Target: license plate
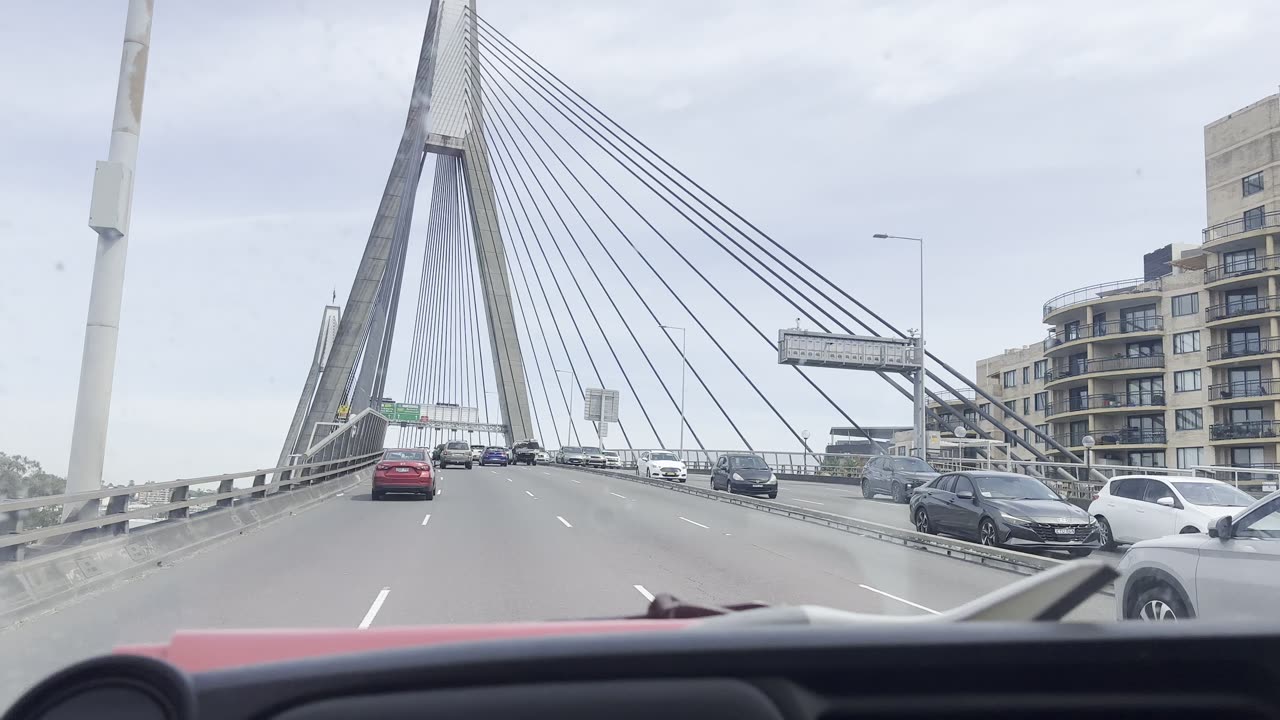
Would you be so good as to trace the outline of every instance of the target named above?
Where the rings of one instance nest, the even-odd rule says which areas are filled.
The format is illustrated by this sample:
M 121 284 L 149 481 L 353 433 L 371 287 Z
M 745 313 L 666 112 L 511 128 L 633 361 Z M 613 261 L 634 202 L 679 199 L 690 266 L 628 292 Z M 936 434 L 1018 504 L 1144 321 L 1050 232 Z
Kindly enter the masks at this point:
M 760 484 L 756 484 L 752 486 L 755 488 L 761 488 L 764 486 Z
M 1075 533 L 1074 528 L 1056 528 L 1055 533 L 1059 535 L 1074 535 Z
M 1263 484 L 1261 489 L 1265 492 L 1269 492 L 1277 490 L 1277 484 L 1271 483 L 1269 484 Z
M 396 468 L 396 472 L 403 473 L 407 473 L 411 471 L 411 469 L 410 468 L 402 467 L 398 467 L 400 468 Z

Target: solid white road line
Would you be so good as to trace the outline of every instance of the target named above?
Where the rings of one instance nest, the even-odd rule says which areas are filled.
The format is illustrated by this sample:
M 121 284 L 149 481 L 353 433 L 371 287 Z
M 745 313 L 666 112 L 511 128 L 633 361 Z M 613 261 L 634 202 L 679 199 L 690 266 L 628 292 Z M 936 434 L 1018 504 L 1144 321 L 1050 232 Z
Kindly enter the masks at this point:
M 633 586 L 646 600 L 652 602 L 654 599 L 654 595 L 647 590 L 644 586 L 638 584 Z
M 859 587 L 907 605 L 935 615 L 941 614 L 937 611 L 932 609 L 905 599 L 864 584 L 859 584 Z
M 511 478 L 507 478 L 505 479 L 509 482 L 513 482 Z
M 390 589 L 389 587 L 383 587 L 374 600 L 358 627 L 360 629 L 368 629 L 385 601 Z
M 709 529 L 709 526 L 703 524 L 689 519 L 679 515 L 679 519 L 686 522 L 697 526 L 705 529 Z
M 531 492 L 527 490 L 526 489 L 526 494 L 532 498 L 535 498 L 536 500 L 536 496 Z
M 573 526 L 564 518 L 558 515 L 557 518 L 565 527 L 572 528 Z
M 423 519 L 421 523 L 422 526 L 426 526 L 428 523 L 431 516 L 430 514 L 427 514 Z
M 626 496 L 617 493 L 611 492 L 610 493 L 610 494 L 616 497 L 623 499 L 627 499 Z
M 577 484 L 581 484 L 581 481 L 574 479 L 570 478 L 571 481 Z
M 546 475 L 550 476 L 551 474 L 551 473 L 546 471 L 542 471 L 544 475 Z
M 794 498 L 795 501 L 814 505 L 823 506 L 824 503 L 796 498 Z

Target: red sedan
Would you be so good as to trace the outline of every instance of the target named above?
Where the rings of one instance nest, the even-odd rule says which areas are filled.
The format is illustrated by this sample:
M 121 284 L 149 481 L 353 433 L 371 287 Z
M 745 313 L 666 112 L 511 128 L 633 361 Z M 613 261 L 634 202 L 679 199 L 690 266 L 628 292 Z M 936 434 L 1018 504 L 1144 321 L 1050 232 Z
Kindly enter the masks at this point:
M 437 490 L 437 485 L 430 460 L 425 449 L 388 449 L 376 466 L 373 481 L 372 500 L 380 500 L 388 494 L 418 494 L 429 500 L 433 499 Z

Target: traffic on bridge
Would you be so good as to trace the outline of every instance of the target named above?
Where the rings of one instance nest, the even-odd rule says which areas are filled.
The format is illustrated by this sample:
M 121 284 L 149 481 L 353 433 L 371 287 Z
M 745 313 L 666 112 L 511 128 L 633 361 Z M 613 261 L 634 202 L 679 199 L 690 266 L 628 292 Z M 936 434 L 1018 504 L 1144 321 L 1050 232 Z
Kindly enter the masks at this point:
M 1277 9 L 1250 5 L 1227 31 L 1208 12 L 1148 13 L 1154 27 L 1104 12 L 1088 27 L 1065 2 L 1025 10 L 909 1 L 893 7 L 580 3 L 536 9 L 514 0 L 379 0 L 367 8 L 323 1 L 285 9 L 238 2 L 216 10 L 145 0 L 120 0 L 62 21 L 6 120 L 16 157 L 36 168 L 17 182 L 1 169 L 0 239 L 79 231 L 85 193 L 96 247 L 13 253 L 12 284 L 0 287 L 0 334 L 21 341 L 6 352 L 0 449 L 0 700 L 11 718 L 456 716 L 823 717 L 1076 708 L 1134 713 L 1280 711 L 1265 643 L 1279 638 L 1280 570 L 1280 354 L 1269 340 L 1280 335 L 1280 94 L 1256 99 L 1265 73 L 1243 72 L 1209 29 L 1261 43 Z M 1115 223 L 1116 198 L 1153 208 L 1203 179 L 1208 223 L 1196 238 L 1197 209 Z M 51 78 L 60 66 L 118 70 L 113 103 L 106 76 L 63 88 Z M 110 107 L 110 145 L 88 185 L 82 169 Z M 1124 65 L 1142 38 L 1189 51 Z M 1093 275 L 1140 252 L 1142 277 L 1117 281 Z M 1043 217 L 1046 196 L 1107 222 Z M 21 26 L 50 27 L 52 10 L 27 7 Z M 1203 123 L 1203 163 L 1180 158 Z M 96 30 L 124 20 L 124 41 L 100 42 Z M 1042 79 L 1058 78 L 1075 103 L 1046 95 Z M 993 43 L 973 57 L 958 31 Z M 1014 227 L 991 227 L 992 197 Z M 1084 108 L 1115 105 L 1105 128 Z

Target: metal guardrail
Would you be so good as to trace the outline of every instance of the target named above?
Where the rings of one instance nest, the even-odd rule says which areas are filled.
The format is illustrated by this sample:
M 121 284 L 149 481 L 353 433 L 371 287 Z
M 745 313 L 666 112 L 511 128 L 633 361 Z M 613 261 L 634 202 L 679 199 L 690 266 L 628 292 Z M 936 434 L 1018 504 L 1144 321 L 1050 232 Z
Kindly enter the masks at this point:
M 1091 285 L 1066 292 L 1052 298 L 1044 303 L 1042 317 L 1046 318 L 1057 311 L 1070 306 L 1095 301 L 1117 295 L 1130 293 L 1159 291 L 1163 285 L 1160 279 L 1148 281 L 1143 278 L 1135 278 Z
M 1051 332 L 1043 344 L 1043 349 L 1047 352 L 1060 345 L 1079 340 L 1128 335 L 1142 333 L 1161 332 L 1164 327 L 1164 318 L 1158 315 L 1148 318 L 1124 320 L 1124 319 L 1084 324 Z
M 1280 394 L 1280 378 L 1264 378 L 1256 380 L 1245 380 L 1209 385 L 1209 400 L 1224 400 L 1242 398 L 1265 397 Z
M 1050 403 L 1046 405 L 1045 412 L 1046 417 L 1067 413 L 1101 409 L 1113 409 L 1155 407 L 1163 407 L 1165 403 L 1164 393 L 1146 392 L 1138 392 L 1130 393 L 1120 392 L 1118 393 L 1106 393 L 1074 397 L 1062 402 Z
M 1121 371 L 1139 369 L 1159 369 L 1165 367 L 1165 357 L 1162 353 L 1149 355 L 1127 356 L 1108 358 L 1096 358 L 1082 361 L 1059 363 L 1051 367 L 1046 374 L 1044 382 L 1051 382 L 1066 378 L 1096 373 Z
M 311 485 L 364 469 L 381 457 L 386 425 L 386 419 L 372 410 L 366 410 L 313 446 L 300 462 L 284 466 L 140 485 L 102 488 L 93 491 L 0 501 L 0 560 L 22 560 L 25 548 L 33 543 L 58 539 L 79 541 L 95 538 L 104 539 L 128 532 L 132 520 L 181 520 L 289 490 L 295 487 Z M 29 511 L 53 508 L 64 519 L 60 522 L 27 528 Z M 167 494 L 167 502 L 131 507 L 131 500 L 139 494 Z M 217 487 L 210 492 L 198 492 L 202 486 Z M 237 481 L 252 481 L 237 487 Z
M 1273 211 L 1247 217 L 1242 217 L 1216 224 L 1202 231 L 1202 243 L 1206 243 L 1227 238 L 1236 235 L 1272 227 L 1280 227 L 1280 211 Z
M 1210 322 L 1237 317 L 1272 312 L 1280 308 L 1280 296 L 1255 296 L 1209 306 L 1205 310 L 1206 322 Z
M 1230 422 L 1210 425 L 1210 440 L 1215 441 L 1239 439 L 1266 439 L 1273 442 L 1280 436 L 1280 421 L 1272 420 L 1256 420 L 1258 421 Z
M 1246 340 L 1240 340 L 1209 346 L 1206 352 L 1206 360 L 1210 362 L 1280 352 L 1280 338 L 1269 336 Z
M 1208 284 L 1224 279 L 1245 276 L 1258 273 L 1280 270 L 1280 254 L 1273 254 L 1259 257 L 1236 259 L 1206 268 L 1204 272 L 1204 282 Z

